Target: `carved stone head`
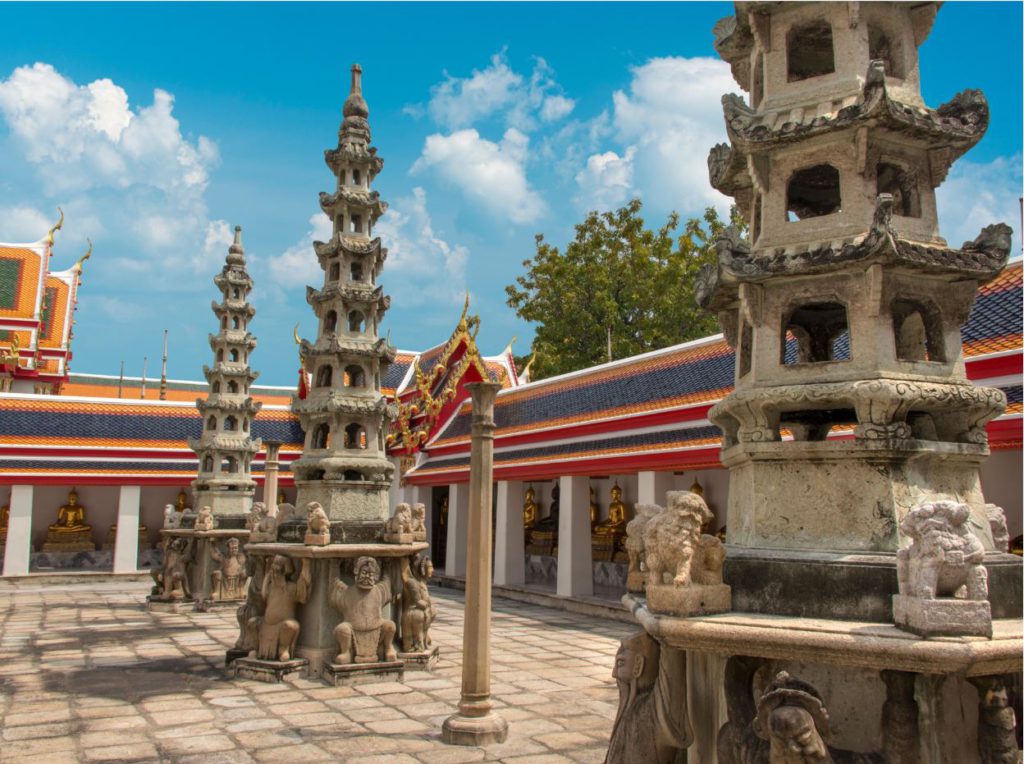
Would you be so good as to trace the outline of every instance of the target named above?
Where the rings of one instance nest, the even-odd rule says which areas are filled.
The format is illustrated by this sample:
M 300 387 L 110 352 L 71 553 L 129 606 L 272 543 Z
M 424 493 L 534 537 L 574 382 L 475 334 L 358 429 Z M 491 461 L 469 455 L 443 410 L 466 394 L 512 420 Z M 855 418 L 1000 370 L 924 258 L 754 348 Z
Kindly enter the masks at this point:
M 367 556 L 362 556 L 357 559 L 354 567 L 354 577 L 356 585 L 360 588 L 365 590 L 372 589 L 377 582 L 380 576 L 380 566 L 375 558 Z
M 762 739 L 770 741 L 772 761 L 798 764 L 802 762 L 829 762 L 828 742 L 831 737 L 829 716 L 819 693 L 812 685 L 792 677 L 784 671 L 778 674 L 765 690 L 757 704 L 757 715 L 753 723 L 754 732 Z
M 660 648 L 656 640 L 644 631 L 623 639 L 617 652 L 612 674 L 614 679 L 621 685 L 635 685 L 638 691 L 652 687 L 657 679 L 660 654 Z

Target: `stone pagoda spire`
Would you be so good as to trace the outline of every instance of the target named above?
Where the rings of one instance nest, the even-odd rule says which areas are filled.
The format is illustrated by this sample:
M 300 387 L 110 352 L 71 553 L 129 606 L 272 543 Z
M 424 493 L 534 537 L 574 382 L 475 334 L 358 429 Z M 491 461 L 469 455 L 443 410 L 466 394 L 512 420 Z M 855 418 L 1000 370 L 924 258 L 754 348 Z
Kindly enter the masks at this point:
M 975 240 L 952 249 L 940 235 L 934 194 L 953 162 L 980 140 L 988 124 L 989 108 L 982 92 L 967 89 L 934 110 L 921 99 L 918 51 L 934 21 L 938 3 L 739 3 L 735 15 L 718 22 L 715 46 L 751 100 L 728 94 L 722 98 L 730 144 L 713 147 L 708 161 L 712 186 L 735 199 L 751 226 L 749 242 L 732 230 L 717 242 L 718 262 L 704 271 L 697 289 L 702 306 L 716 313 L 736 354 L 735 390 L 710 413 L 724 434 L 722 461 L 730 470 L 727 571 L 736 609 L 889 621 L 896 582 L 895 552 L 909 543 L 899 525 L 921 501 L 951 500 L 971 507 L 971 528 L 988 550 L 995 551 L 977 469 L 988 453 L 985 425 L 1006 406 L 1002 391 L 973 386 L 965 375 L 960 328 L 967 320 L 978 287 L 998 274 L 1009 256 L 1010 228 L 1002 223 L 986 227 Z M 770 594 L 779 576 L 785 576 L 784 597 Z M 999 579 L 1003 560 L 991 560 L 989 576 Z M 807 595 L 827 590 L 827 599 Z
M 336 178 L 334 193 L 320 193 L 321 208 L 334 224 L 330 241 L 313 243 L 324 278 L 322 288 L 307 287 L 307 299 L 318 320 L 317 338 L 312 342 L 302 340 L 299 351 L 313 383 L 306 397 L 294 399 L 292 407 L 306 434 L 303 454 L 292 466 L 298 488 L 297 505 L 302 509 L 310 502 L 319 502 L 332 520 L 338 520 L 349 541 L 373 537 L 388 516 L 388 493 L 393 467 L 385 452 L 385 432 L 395 413 L 380 392 L 381 373 L 395 358 L 395 349 L 378 336 L 378 327 L 391 301 L 377 284 L 387 254 L 378 238 L 372 238 L 373 227 L 387 206 L 370 186 L 384 164 L 370 143 L 369 111 L 362 94 L 360 65 L 352 66 L 350 96 L 345 100 L 337 148 L 325 151 L 325 161 Z
M 195 401 L 204 421 L 203 433 L 199 439 L 190 439 L 189 444 L 199 458 L 199 475 L 193 483 L 196 509 L 209 505 L 215 515 L 239 515 L 247 513 L 251 507 L 256 485 L 250 474 L 252 459 L 261 447 L 261 441 L 251 437 L 251 422 L 262 406 L 251 397 L 250 388 L 258 374 L 250 369 L 249 356 L 258 341 L 247 329 L 256 311 L 247 300 L 254 283 L 247 272 L 240 227 L 235 227 L 234 241 L 229 248 L 224 268 L 213 280 L 222 295 L 220 302 L 213 302 L 211 307 L 219 322 L 219 333 L 209 335 L 209 342 L 214 355 L 214 366 L 204 366 L 204 373 L 209 385 L 208 397 Z

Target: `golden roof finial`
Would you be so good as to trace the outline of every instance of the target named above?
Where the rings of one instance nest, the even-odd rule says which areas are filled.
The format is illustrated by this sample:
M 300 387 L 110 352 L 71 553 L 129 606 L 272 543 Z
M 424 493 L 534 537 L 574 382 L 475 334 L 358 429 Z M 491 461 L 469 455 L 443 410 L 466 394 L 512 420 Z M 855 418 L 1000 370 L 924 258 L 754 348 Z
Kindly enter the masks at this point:
M 503 355 L 511 354 L 513 345 L 517 342 L 517 336 L 514 335 L 509 342 L 505 348 L 502 352 Z
M 84 261 L 90 259 L 93 248 L 92 244 L 91 239 L 87 238 L 88 245 L 88 249 L 84 256 L 79 259 L 75 264 L 72 270 L 78 273 L 81 273 Z
M 64 214 L 61 208 L 57 207 L 60 214 L 59 220 L 48 232 L 45 238 L 49 246 L 53 247 L 55 232 L 62 229 L 64 218 Z
M 468 330 L 467 320 L 467 316 L 470 299 L 470 295 L 467 287 L 464 305 L 458 324 L 458 331 L 464 332 Z
M 529 373 L 532 366 L 536 359 L 537 355 L 536 350 L 534 350 L 531 355 L 529 360 L 523 369 L 519 376 L 523 378 L 529 379 Z
M 297 322 L 293 331 L 294 342 L 298 346 L 299 350 L 299 355 L 300 365 L 304 363 L 304 359 L 302 351 L 301 340 L 298 333 L 298 328 L 299 324 Z

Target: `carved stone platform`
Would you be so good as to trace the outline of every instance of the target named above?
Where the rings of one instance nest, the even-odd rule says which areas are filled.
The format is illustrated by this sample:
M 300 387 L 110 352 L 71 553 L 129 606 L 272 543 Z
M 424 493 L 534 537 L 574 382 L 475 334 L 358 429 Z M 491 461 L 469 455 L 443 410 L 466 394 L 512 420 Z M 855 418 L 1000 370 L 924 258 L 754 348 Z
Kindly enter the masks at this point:
M 403 652 L 399 651 L 397 654 L 400 662 L 404 664 L 405 670 L 410 671 L 428 671 L 432 670 L 439 660 L 440 648 L 436 646 L 424 651 Z
M 323 668 L 323 678 L 336 686 L 350 686 L 360 684 L 383 681 L 401 681 L 404 676 L 405 665 L 402 660 L 367 663 L 354 663 L 348 664 L 326 663 Z
M 236 659 L 233 664 L 233 670 L 236 677 L 271 683 L 279 683 L 288 675 L 305 669 L 308 664 L 307 659 L 295 659 L 287 661 L 271 661 L 245 657 Z
M 973 636 L 992 637 L 992 619 L 990 603 L 986 600 L 970 600 L 947 598 L 927 599 L 904 595 L 893 595 L 893 618 L 896 625 L 901 628 L 924 637 L 972 635 Z
M 683 617 L 726 612 L 731 609 L 731 586 L 724 584 L 706 585 L 694 584 L 679 587 L 664 584 L 654 585 L 648 584 L 646 590 L 648 607 L 652 612 Z
M 93 542 L 91 530 L 78 532 L 60 533 L 49 532 L 39 551 L 49 553 L 57 553 L 91 551 L 97 551 L 97 545 Z

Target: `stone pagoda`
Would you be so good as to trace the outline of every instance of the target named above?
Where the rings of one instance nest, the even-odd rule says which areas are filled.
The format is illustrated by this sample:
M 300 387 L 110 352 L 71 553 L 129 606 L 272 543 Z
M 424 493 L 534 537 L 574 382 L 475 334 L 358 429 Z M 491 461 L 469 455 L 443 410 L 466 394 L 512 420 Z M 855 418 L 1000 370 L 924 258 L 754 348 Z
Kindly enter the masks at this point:
M 387 206 L 370 186 L 384 164 L 371 145 L 367 106 L 361 91 L 361 68 L 356 64 L 351 71 L 351 92 L 345 102 L 338 146 L 325 152 L 325 161 L 336 178 L 334 193 L 320 193 L 320 206 L 333 223 L 333 235 L 329 243 L 315 242 L 315 251 L 325 278 L 321 289 L 307 288 L 306 298 L 319 321 L 315 342 L 301 341 L 300 352 L 312 383 L 305 398 L 295 398 L 292 406 L 306 434 L 303 454 L 292 466 L 297 487 L 297 505 L 302 508 L 312 501 L 320 503 L 334 524 L 336 539 L 342 531 L 349 540 L 373 539 L 388 516 L 388 492 L 394 467 L 384 451 L 387 427 L 396 414 L 380 392 L 381 371 L 394 360 L 396 350 L 378 335 L 378 327 L 391 301 L 377 283 L 387 254 L 379 239 L 371 238 L 373 227 Z
M 730 230 L 716 242 L 717 263 L 702 272 L 697 291 L 701 306 L 716 313 L 736 357 L 735 390 L 709 412 L 723 433 L 722 461 L 730 473 L 726 554 L 698 530 L 707 507 L 691 493 L 677 494 L 629 529 L 631 553 L 645 560 L 646 593 L 624 598 L 647 632 L 623 643 L 622 656 L 647 666 L 626 697 L 665 695 L 654 661 L 705 704 L 677 716 L 649 738 L 668 748 L 690 748 L 697 761 L 745 761 L 996 761 L 989 753 L 1014 735 L 1005 731 L 1006 689 L 1021 668 L 1021 565 L 1007 550 L 1003 513 L 983 498 L 977 470 L 988 454 L 986 426 L 1007 403 L 1001 390 L 976 387 L 966 379 L 960 332 L 980 286 L 997 275 L 1007 261 L 1012 231 L 1003 223 L 989 226 L 974 240 L 952 249 L 940 235 L 934 194 L 954 161 L 982 139 L 990 114 L 982 92 L 966 90 L 935 110 L 921 99 L 918 51 L 935 19 L 939 3 L 736 3 L 736 12 L 715 26 L 715 46 L 750 99 L 728 94 L 722 102 L 730 144 L 715 146 L 708 159 L 712 186 L 735 199 L 749 224 L 749 240 Z M 621 716 L 609 751 L 628 750 L 643 713 L 633 700 Z M 665 527 L 669 515 L 683 556 L 651 528 Z M 684 650 L 689 667 L 677 667 Z
M 304 374 L 313 384 L 301 386 L 291 405 L 306 433 L 303 454 L 291 465 L 298 490 L 296 506 L 255 504 L 246 552 L 251 580 L 245 605 L 239 610 L 240 638 L 225 658 L 238 676 L 274 682 L 298 670 L 340 685 L 400 676 L 408 669 L 430 669 L 439 655 L 430 642 L 429 628 L 435 614 L 426 585 L 434 570 L 428 557 L 422 505 L 399 504 L 389 519 L 388 495 L 393 467 L 384 450 L 386 430 L 397 411 L 380 393 L 381 375 L 397 351 L 378 335 L 378 326 L 390 302 L 377 283 L 387 254 L 378 238 L 371 238 L 373 226 L 387 207 L 370 187 L 384 164 L 370 143 L 367 105 L 362 95 L 360 66 L 351 67 L 351 90 L 344 104 L 338 147 L 325 152 L 326 162 L 336 179 L 335 192 L 320 194 L 321 207 L 334 223 L 331 241 L 313 243 L 324 277 L 322 289 L 307 287 L 307 299 L 318 319 L 317 339 L 299 341 Z
M 209 343 L 214 355 L 214 367 L 204 366 L 204 373 L 210 387 L 206 398 L 195 401 L 204 423 L 201 437 L 188 440 L 199 461 L 198 477 L 192 484 L 196 514 L 168 513 L 162 536 L 165 568 L 153 572 L 157 583 L 149 600 L 152 607 L 192 600 L 202 609 L 218 602 L 237 602 L 245 597 L 244 556 L 239 549 L 247 538 L 246 519 L 252 506 L 256 485 L 251 475 L 252 460 L 262 446 L 260 439 L 251 437 L 251 424 L 262 405 L 251 397 L 250 388 L 258 374 L 250 369 L 249 356 L 258 342 L 247 328 L 256 311 L 247 301 L 254 284 L 247 271 L 240 227 L 236 227 L 223 269 L 213 279 L 221 294 L 221 300 L 210 305 L 220 325 L 218 333 L 209 335 Z M 170 568 L 179 563 L 188 575 Z M 172 586 L 176 576 L 181 586 Z

